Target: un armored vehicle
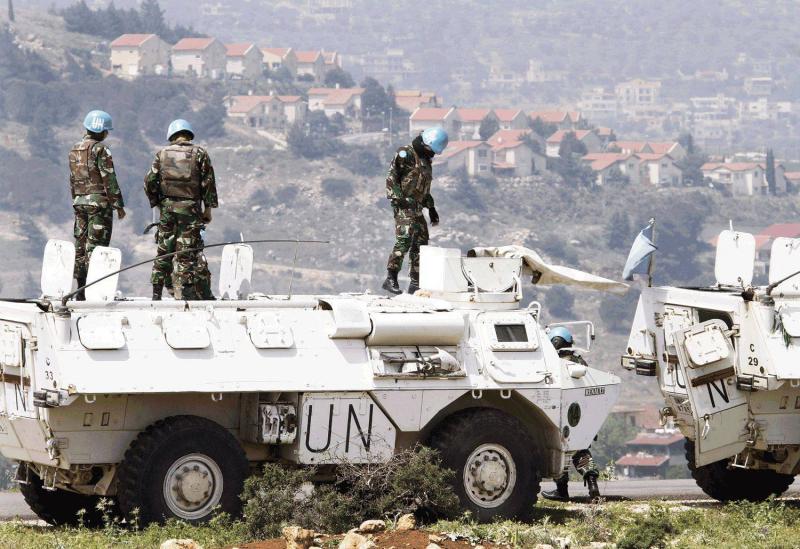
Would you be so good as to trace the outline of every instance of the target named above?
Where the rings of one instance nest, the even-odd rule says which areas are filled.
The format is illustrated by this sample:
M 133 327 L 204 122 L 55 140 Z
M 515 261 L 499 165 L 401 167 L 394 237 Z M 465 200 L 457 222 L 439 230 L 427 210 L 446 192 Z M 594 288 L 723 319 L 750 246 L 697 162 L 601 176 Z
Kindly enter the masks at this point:
M 653 287 L 642 290 L 622 365 L 641 375 L 656 377 L 666 403 L 661 413 L 663 421 L 672 421 L 686 437 L 686 455 L 693 478 L 708 495 L 720 501 L 741 500 L 759 501 L 785 492 L 800 469 L 800 239 L 778 238 L 772 243 L 767 285 L 753 286 L 757 242 L 751 234 L 729 230 L 719 234 L 715 267 L 716 285 L 702 288 Z
M 589 447 L 619 394 L 619 377 L 561 359 L 550 342 L 536 301 L 522 307 L 521 279 L 528 269 L 520 257 L 463 257 L 457 249 L 423 248 L 420 293 L 390 298 L 366 294 L 318 295 L 265 295 L 250 291 L 253 249 L 243 244 L 223 249 L 219 301 L 156 301 L 119 295 L 116 275 L 103 278 L 119 268 L 120 250 L 98 247 L 92 255 L 88 280 L 103 280 L 87 288 L 85 301 L 69 300 L 74 249 L 69 242 L 49 241 L 42 272 L 42 300 L 0 301 L 0 395 L 0 453 L 19 463 L 17 477 L 26 500 L 39 517 L 53 524 L 75 523 L 77 510 L 86 508 L 85 521 L 97 520 L 92 511 L 102 496 L 125 516 L 137 510 L 142 524 L 173 517 L 196 522 L 208 519 L 216 508 L 237 514 L 244 480 L 261 463 L 271 461 L 323 470 L 344 462 L 359 463 L 389 459 L 395 452 L 422 443 L 438 448 L 445 464 L 456 471 L 455 488 L 464 506 L 481 519 L 525 516 L 536 502 L 540 478 L 560 475 L 573 452 Z M 569 323 L 587 349 L 594 333 L 591 322 Z

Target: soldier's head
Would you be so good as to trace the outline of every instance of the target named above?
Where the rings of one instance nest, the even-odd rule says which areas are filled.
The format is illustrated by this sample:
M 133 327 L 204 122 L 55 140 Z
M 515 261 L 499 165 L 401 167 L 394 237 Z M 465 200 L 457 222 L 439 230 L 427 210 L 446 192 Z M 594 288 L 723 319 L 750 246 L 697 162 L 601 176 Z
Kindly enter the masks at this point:
M 113 129 L 112 124 L 112 118 L 107 112 L 99 110 L 92 110 L 86 116 L 83 125 L 90 137 L 96 140 L 101 141 L 107 137 L 109 131 Z
M 167 139 L 169 142 L 173 143 L 180 139 L 185 140 L 190 140 L 194 139 L 194 133 L 191 124 L 187 121 L 183 119 L 176 119 L 170 123 L 167 133 Z
M 423 131 L 421 134 L 423 146 L 432 153 L 431 156 L 443 153 L 449 142 L 449 138 L 447 133 L 442 127 L 438 127 L 429 128 Z
M 550 330 L 549 334 L 551 342 L 557 351 L 572 346 L 574 342 L 571 332 L 565 327 L 558 326 Z

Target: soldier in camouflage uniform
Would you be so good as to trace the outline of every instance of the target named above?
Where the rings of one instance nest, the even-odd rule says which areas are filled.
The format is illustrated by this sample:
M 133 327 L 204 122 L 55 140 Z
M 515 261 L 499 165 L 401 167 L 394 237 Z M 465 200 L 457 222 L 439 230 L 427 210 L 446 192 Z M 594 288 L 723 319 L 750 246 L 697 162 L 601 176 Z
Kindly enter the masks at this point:
M 87 114 L 84 121 L 86 133 L 82 140 L 74 145 L 69 153 L 70 185 L 75 217 L 74 232 L 76 252 L 74 270 L 74 274 L 78 287 L 85 286 L 91 252 L 98 246 L 108 246 L 111 238 L 113 221 L 113 211 L 116 210 L 120 220 L 125 217 L 124 202 L 117 180 L 110 150 L 102 142 L 112 128 L 112 120 L 108 113 L 96 110 Z M 83 290 L 75 297 L 79 300 L 85 299 Z
M 419 247 L 427 244 L 429 239 L 427 224 L 422 210 L 427 207 L 433 227 L 439 223 L 439 217 L 434 205 L 434 200 L 431 194 L 432 172 L 432 160 L 435 154 L 439 154 L 447 147 L 448 137 L 444 130 L 439 127 L 427 129 L 415 138 L 411 144 L 400 148 L 391 163 L 386 182 L 386 194 L 391 203 L 394 212 L 395 228 L 395 243 L 387 264 L 387 277 L 382 286 L 386 290 L 395 294 L 402 293 L 397 279 L 406 253 L 409 253 L 411 282 L 407 291 L 412 294 L 419 289 Z
M 573 466 L 583 479 L 588 489 L 590 499 L 595 500 L 601 496 L 597 482 L 599 471 L 588 448 L 574 452 L 572 459 Z M 551 342 L 562 358 L 588 367 L 585 360 L 571 348 L 574 342 L 572 334 L 565 327 L 555 327 L 550 332 Z M 542 496 L 548 499 L 563 501 L 569 500 L 568 484 L 569 478 L 568 472 L 564 471 L 560 477 L 556 480 L 556 490 L 548 491 L 542 491 Z
M 194 289 L 197 298 L 201 300 L 214 300 L 216 299 L 212 291 L 212 278 L 206 257 L 202 251 L 198 252 L 197 265 L 197 270 L 195 274 Z M 174 297 L 174 270 L 175 261 L 173 257 L 172 267 L 173 271 L 165 277 L 165 287 L 170 295 Z M 204 244 L 203 234 L 205 226 L 202 226 L 199 246 L 203 248 Z M 156 241 L 158 242 L 158 236 Z
M 145 178 L 145 188 L 151 207 L 160 207 L 160 218 L 158 228 L 158 255 L 182 251 L 175 256 L 174 291 L 176 299 L 194 300 L 200 298 L 196 289 L 202 253 L 190 250 L 202 247 L 201 228 L 212 220 L 211 208 L 219 206 L 214 171 L 208 154 L 205 149 L 192 143 L 194 134 L 189 123 L 184 120 L 175 120 L 170 125 L 166 136 L 171 144 L 158 152 L 150 169 Z M 168 277 L 172 276 L 173 257 L 155 259 L 151 280 L 154 300 L 160 300 Z M 208 287 L 210 292 L 210 275 Z

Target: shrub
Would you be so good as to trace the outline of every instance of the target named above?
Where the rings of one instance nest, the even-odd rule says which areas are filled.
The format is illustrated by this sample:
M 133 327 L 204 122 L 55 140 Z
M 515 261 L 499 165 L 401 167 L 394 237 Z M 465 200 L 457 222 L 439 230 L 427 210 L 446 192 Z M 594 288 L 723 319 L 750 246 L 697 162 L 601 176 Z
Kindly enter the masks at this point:
M 262 475 L 251 477 L 246 483 L 243 498 L 245 502 L 245 523 L 250 537 L 266 538 L 277 536 L 284 525 L 291 524 L 325 532 L 341 532 L 358 525 L 364 520 L 378 518 L 393 518 L 409 511 L 427 519 L 455 517 L 458 511 L 458 501 L 450 486 L 453 472 L 441 468 L 438 456 L 434 450 L 420 447 L 399 453 L 386 463 L 348 464 L 338 466 L 334 483 L 317 486 L 311 495 L 307 495 L 302 486 L 312 480 L 315 471 L 311 469 L 293 469 L 277 464 L 265 464 Z
M 327 178 L 322 181 L 322 189 L 324 194 L 332 198 L 344 199 L 352 196 L 354 191 L 351 181 L 343 179 L 333 178 Z
M 384 168 L 383 163 L 379 155 L 373 148 L 367 147 L 350 147 L 347 151 L 337 157 L 339 164 L 354 174 L 365 176 L 377 176 L 383 173 Z
M 573 315 L 574 297 L 564 286 L 554 286 L 546 292 L 546 303 L 548 312 L 552 315 L 559 318 L 564 318 Z
M 632 525 L 625 529 L 617 544 L 618 549 L 649 549 L 653 547 L 661 548 L 666 547 L 667 536 L 674 533 L 675 529 L 672 523 L 669 510 L 662 505 L 653 505 L 648 513 L 636 519 Z

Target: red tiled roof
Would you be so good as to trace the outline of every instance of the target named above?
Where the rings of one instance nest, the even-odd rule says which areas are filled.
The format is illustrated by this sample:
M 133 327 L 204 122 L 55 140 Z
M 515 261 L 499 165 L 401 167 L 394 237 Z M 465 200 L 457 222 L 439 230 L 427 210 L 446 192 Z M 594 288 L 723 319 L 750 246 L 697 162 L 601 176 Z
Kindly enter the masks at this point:
M 522 139 L 526 134 L 530 134 L 532 130 L 522 129 L 511 129 L 507 130 L 499 130 L 486 141 L 493 149 L 497 150 L 517 147 L 522 143 Z
M 291 50 L 291 48 L 261 48 L 263 53 L 268 54 L 274 55 L 282 58 L 286 56 Z
M 323 101 L 325 104 L 336 105 L 346 104 L 353 96 L 362 94 L 364 92 L 364 88 L 324 88 L 317 87 L 308 89 L 308 96 L 322 96 L 324 97 Z
M 297 96 L 291 95 L 293 96 L 285 95 L 279 95 L 281 96 L 277 96 L 278 100 L 285 103 L 292 103 L 297 102 L 302 100 L 302 96 Z
M 714 171 L 718 169 L 726 169 L 733 172 L 747 171 L 759 168 L 765 169 L 761 163 L 753 162 L 734 162 L 720 163 L 710 162 L 702 165 L 701 167 L 701 171 Z
M 213 38 L 183 38 L 173 46 L 173 50 L 178 51 L 188 51 L 203 50 L 210 46 L 217 39 Z
M 491 113 L 491 109 L 471 108 L 457 108 L 457 112 L 462 121 L 469 122 L 477 122 L 481 121 L 487 117 Z
M 684 439 L 683 435 L 680 433 L 651 433 L 643 432 L 638 434 L 635 438 L 626 442 L 626 445 L 638 445 L 661 446 L 668 446 Z
M 593 131 L 589 130 L 558 130 L 547 139 L 547 143 L 560 143 L 568 133 L 574 133 L 576 138 L 580 141 L 584 139 L 584 138 Z
M 399 107 L 409 112 L 413 112 L 417 108 L 423 104 L 428 103 L 432 100 L 430 98 L 419 95 L 420 96 L 401 96 L 395 95 L 395 101 L 398 106 Z
M 796 171 L 793 171 L 789 172 L 784 172 L 784 176 L 785 178 L 793 181 L 800 180 L 800 172 Z
M 668 154 L 664 153 L 645 153 L 639 152 L 634 155 L 642 160 L 649 161 L 660 160 L 665 157 L 672 158 Z
M 151 38 L 156 37 L 156 34 L 123 34 L 110 43 L 111 48 L 122 47 L 140 47 L 145 42 Z
M 612 129 L 608 127 L 598 127 L 597 126 L 596 131 L 599 136 L 607 137 L 613 135 L 613 129 Z
M 300 51 L 294 52 L 298 63 L 315 63 L 321 55 L 321 52 L 317 50 L 312 51 Z
M 272 96 L 265 96 L 245 95 L 243 96 L 234 96 L 231 98 L 232 104 L 228 111 L 231 114 L 245 114 L 249 112 L 260 104 L 272 101 Z
M 560 123 L 567 119 L 568 119 L 572 122 L 577 122 L 580 118 L 580 113 L 575 111 L 533 111 L 529 113 L 530 120 L 535 120 L 537 117 L 546 123 Z
M 482 144 L 482 141 L 472 140 L 465 140 L 463 141 L 450 141 L 445 150 L 439 157 L 441 159 L 449 158 L 465 150 L 476 147 Z
M 618 148 L 622 150 L 629 150 L 632 152 L 640 152 L 646 147 L 648 143 L 644 141 L 614 141 L 608 144 L 608 148 Z
M 582 160 L 589 162 L 592 170 L 597 171 L 603 170 L 613 165 L 618 162 L 626 160 L 630 155 L 622 153 L 592 153 L 584 156 Z
M 653 456 L 641 454 L 627 454 L 616 461 L 615 465 L 624 466 L 658 467 L 669 461 L 669 456 Z
M 655 153 L 661 153 L 666 154 L 668 153 L 679 144 L 676 142 L 654 142 L 650 141 L 647 143 L 651 149 Z
M 501 122 L 510 122 L 514 120 L 518 115 L 523 114 L 521 110 L 517 109 L 494 109 L 494 113 Z
M 232 57 L 241 57 L 247 54 L 250 49 L 255 48 L 255 44 L 251 43 L 236 43 L 232 44 L 225 44 L 227 56 Z
M 417 121 L 435 121 L 439 122 L 444 121 L 447 115 L 453 109 L 446 108 L 420 107 L 411 115 L 410 119 Z
M 757 236 L 764 236 L 774 238 L 780 237 L 795 238 L 800 236 L 800 223 L 781 223 L 771 225 L 761 231 Z

